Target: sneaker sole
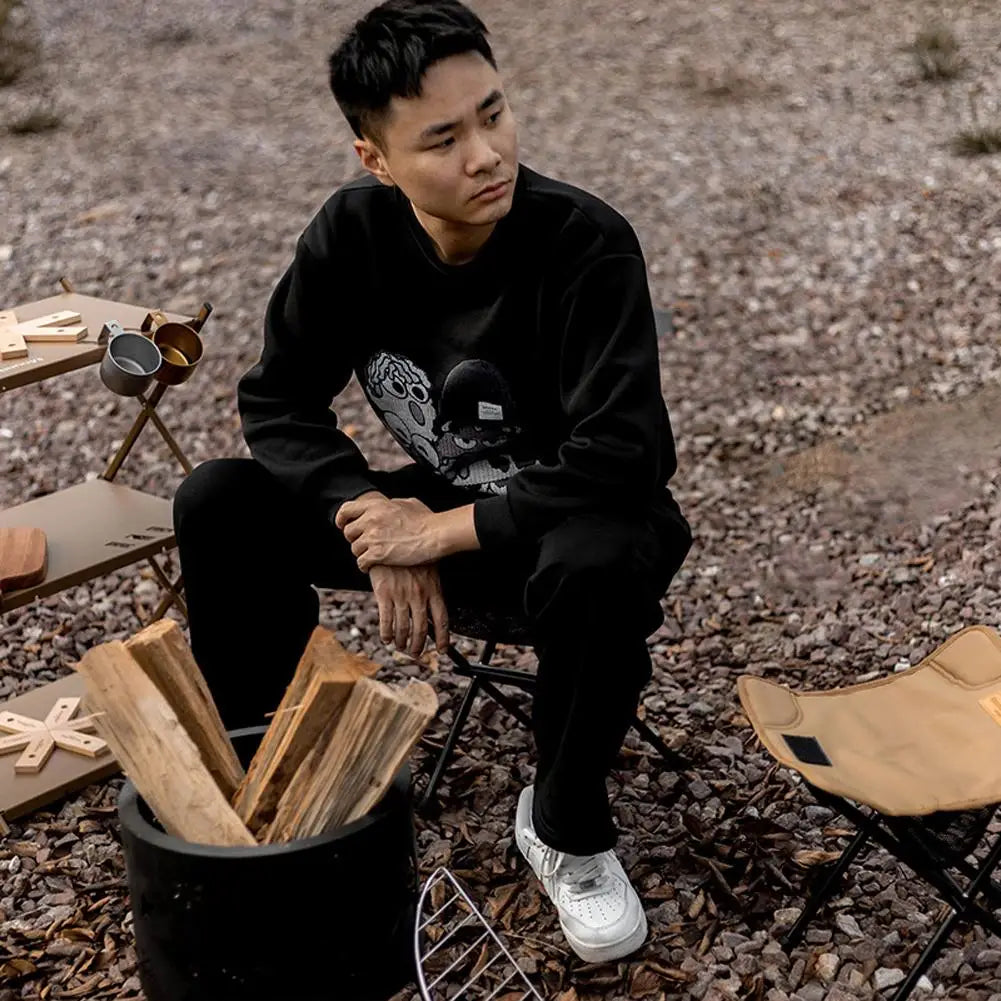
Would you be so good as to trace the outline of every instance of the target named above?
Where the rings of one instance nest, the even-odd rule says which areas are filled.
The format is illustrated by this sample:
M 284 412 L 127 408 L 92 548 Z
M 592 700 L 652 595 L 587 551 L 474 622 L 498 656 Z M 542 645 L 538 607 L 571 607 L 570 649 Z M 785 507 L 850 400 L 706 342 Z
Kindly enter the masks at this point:
M 645 912 L 641 911 L 639 920 L 635 928 L 627 935 L 618 941 L 595 947 L 582 942 L 574 936 L 560 922 L 564 935 L 574 952 L 584 961 L 590 963 L 603 963 L 623 958 L 637 951 L 647 939 L 648 929 Z

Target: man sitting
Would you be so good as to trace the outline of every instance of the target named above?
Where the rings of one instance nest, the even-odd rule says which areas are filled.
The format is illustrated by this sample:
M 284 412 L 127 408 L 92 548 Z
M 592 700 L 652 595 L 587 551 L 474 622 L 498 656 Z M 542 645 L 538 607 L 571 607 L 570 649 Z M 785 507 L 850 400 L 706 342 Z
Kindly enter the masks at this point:
M 630 224 L 598 198 L 519 164 L 515 121 L 481 20 L 457 0 L 389 0 L 360 19 L 330 58 L 330 88 L 356 136 L 354 147 L 367 176 L 335 190 L 305 229 L 267 307 L 261 360 L 241 379 L 237 398 L 251 458 L 205 462 L 182 485 L 175 500 L 175 523 L 190 616 L 192 647 L 228 727 L 257 724 L 278 704 L 319 615 L 315 587 L 371 589 L 378 604 L 381 638 L 418 657 L 431 627 L 439 650 L 448 649 L 448 607 L 469 606 L 517 615 L 530 623 L 539 664 L 532 716 L 538 764 L 534 785 L 521 792 L 516 819 L 517 843 L 555 903 L 569 944 L 585 961 L 609 961 L 636 950 L 647 936 L 643 907 L 613 851 L 616 838 L 605 782 L 652 670 L 645 638 L 663 622 L 660 600 L 691 546 L 690 530 L 666 484 L 676 469 L 675 446 L 661 390 L 654 321 L 642 252 Z M 355 373 L 373 409 L 414 462 L 394 471 L 372 470 L 330 407 Z M 233 629 L 233 622 L 258 622 L 257 630 Z

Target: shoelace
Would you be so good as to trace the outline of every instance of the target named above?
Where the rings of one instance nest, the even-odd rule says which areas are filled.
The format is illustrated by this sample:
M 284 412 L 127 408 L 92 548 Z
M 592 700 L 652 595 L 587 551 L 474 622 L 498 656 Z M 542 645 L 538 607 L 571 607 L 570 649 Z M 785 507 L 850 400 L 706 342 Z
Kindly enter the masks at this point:
M 607 872 L 604 856 L 599 854 L 587 857 L 568 868 L 564 873 L 564 880 L 573 889 L 579 891 L 592 889 L 598 886 L 605 876 Z M 546 878 L 554 877 L 567 860 L 572 857 L 547 846 L 544 851 L 539 874 Z

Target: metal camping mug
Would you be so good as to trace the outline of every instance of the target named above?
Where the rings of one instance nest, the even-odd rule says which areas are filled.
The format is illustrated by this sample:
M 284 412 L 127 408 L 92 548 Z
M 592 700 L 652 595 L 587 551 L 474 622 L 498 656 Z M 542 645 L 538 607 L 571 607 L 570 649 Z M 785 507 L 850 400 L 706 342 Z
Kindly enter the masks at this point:
M 170 386 L 182 384 L 190 377 L 201 358 L 203 353 L 203 344 L 201 338 L 192 326 L 185 323 L 168 321 L 156 327 L 152 335 L 152 341 L 162 356 L 162 364 L 155 377 L 160 382 Z
M 139 333 L 127 332 L 117 323 L 105 324 L 108 334 L 107 347 L 100 366 L 100 376 L 106 387 L 117 394 L 130 397 L 139 395 L 149 388 L 163 361 L 160 349 L 148 338 Z

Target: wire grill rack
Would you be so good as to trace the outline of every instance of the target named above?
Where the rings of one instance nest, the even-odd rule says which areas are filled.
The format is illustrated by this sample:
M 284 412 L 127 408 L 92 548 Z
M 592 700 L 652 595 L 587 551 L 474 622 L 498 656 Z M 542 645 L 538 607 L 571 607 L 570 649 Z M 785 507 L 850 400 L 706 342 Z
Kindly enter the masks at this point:
M 426 881 L 419 899 L 415 929 L 415 955 L 419 991 L 423 1001 L 483 1001 L 544 1001 L 500 938 L 482 915 L 455 876 L 447 868 L 438 868 Z M 457 981 L 462 985 L 456 992 L 452 987 Z

